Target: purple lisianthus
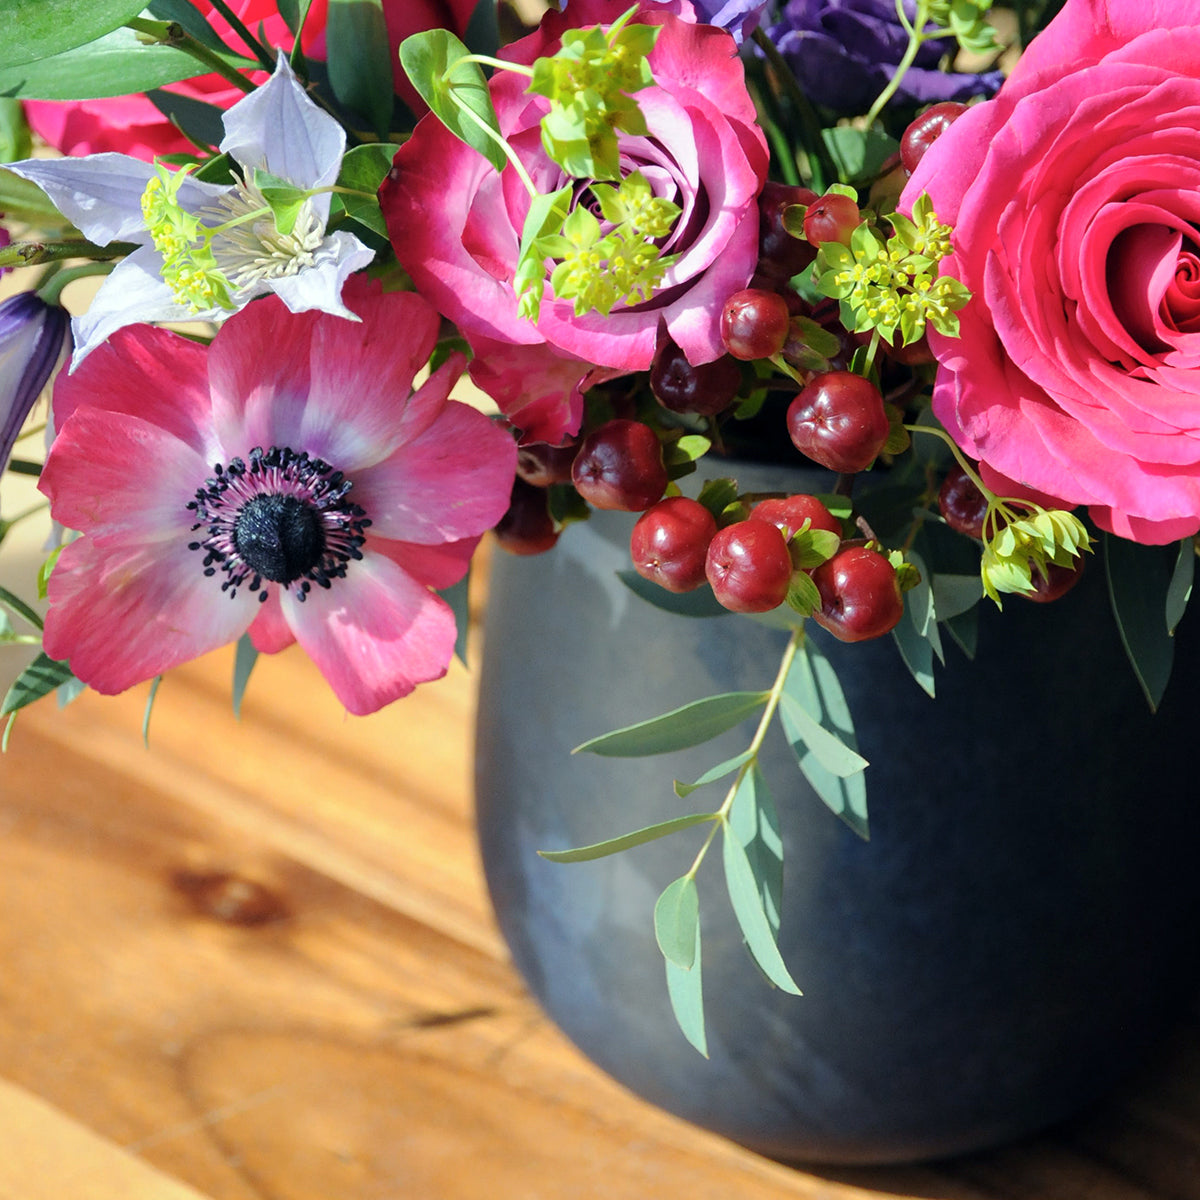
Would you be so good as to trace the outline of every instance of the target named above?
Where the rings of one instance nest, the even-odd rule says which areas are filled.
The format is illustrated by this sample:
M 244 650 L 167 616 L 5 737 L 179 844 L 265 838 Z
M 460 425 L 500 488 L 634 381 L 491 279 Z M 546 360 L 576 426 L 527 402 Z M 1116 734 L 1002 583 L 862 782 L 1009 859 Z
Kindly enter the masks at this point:
M 730 32 L 738 44 L 749 37 L 758 24 L 772 0 L 690 0 L 690 6 L 696 22 L 712 25 Z M 568 0 L 562 0 L 559 6 L 564 11 L 568 6 Z M 651 3 L 668 3 L 672 0 L 650 0 Z
M 789 0 L 781 6 L 779 20 L 767 27 L 767 33 L 791 66 L 800 84 L 813 101 L 843 114 L 863 114 L 890 80 L 908 45 L 908 36 L 896 12 L 894 0 Z M 939 40 L 925 43 L 898 88 L 896 102 L 921 105 L 949 100 L 961 101 L 997 90 L 1003 78 L 1000 72 L 956 73 L 938 70 L 939 61 L 952 41 Z M 905 0 L 906 11 L 913 16 L 915 4 Z

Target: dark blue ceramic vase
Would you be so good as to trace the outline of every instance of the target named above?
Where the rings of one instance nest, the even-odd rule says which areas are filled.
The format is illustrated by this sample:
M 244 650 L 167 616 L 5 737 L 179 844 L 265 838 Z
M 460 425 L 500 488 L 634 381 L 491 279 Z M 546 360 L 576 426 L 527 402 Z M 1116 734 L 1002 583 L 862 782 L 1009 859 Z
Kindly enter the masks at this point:
M 762 759 L 779 811 L 786 853 L 780 950 L 804 996 L 775 991 L 751 964 L 731 913 L 717 853 L 699 872 L 709 1061 L 676 1030 L 651 924 L 656 896 L 689 866 L 703 832 L 690 831 L 596 862 L 560 866 L 535 851 L 587 844 L 720 801 L 675 797 L 670 781 L 691 778 L 747 745 L 752 724 L 698 749 L 660 758 L 621 760 L 569 754 L 583 740 L 716 692 L 770 686 L 786 635 L 739 616 L 696 621 L 667 615 L 631 594 L 614 574 L 627 566 L 628 516 L 602 515 L 568 530 L 555 550 L 534 560 L 495 555 L 488 607 L 477 747 L 478 816 L 483 858 L 498 917 L 518 967 L 553 1020 L 599 1065 L 645 1099 L 773 1157 L 818 1163 L 865 1164 L 927 1159 L 994 1145 L 1058 1121 L 1100 1095 L 1133 1066 L 1193 977 L 1198 811 L 1191 754 L 1198 692 L 1195 649 L 1181 643 L 1168 699 L 1153 718 L 1131 673 L 1110 615 L 1102 564 L 1093 562 L 1078 588 L 1052 606 L 1011 599 L 1002 613 L 984 612 L 975 662 L 951 648 L 933 701 L 913 682 L 890 638 L 847 648 L 815 631 L 838 671 L 868 761 L 869 843 L 831 814 L 805 782 L 781 736 Z

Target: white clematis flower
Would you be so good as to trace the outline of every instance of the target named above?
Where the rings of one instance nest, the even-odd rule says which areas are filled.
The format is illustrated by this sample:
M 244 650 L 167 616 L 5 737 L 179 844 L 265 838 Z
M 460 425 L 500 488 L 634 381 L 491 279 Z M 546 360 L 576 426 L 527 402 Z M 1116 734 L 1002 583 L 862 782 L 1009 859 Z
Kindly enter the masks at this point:
M 189 302 L 164 276 L 165 256 L 157 246 L 143 211 L 143 199 L 152 180 L 163 178 L 163 169 L 124 154 L 105 153 L 75 158 L 23 160 L 6 168 L 40 186 L 61 213 L 96 245 L 125 240 L 139 245 L 107 277 L 86 313 L 71 322 L 75 341 L 72 370 L 115 330 L 129 324 L 195 320 L 220 321 L 254 298 L 273 291 L 293 313 L 315 309 L 357 321 L 340 297 L 348 276 L 371 263 L 375 253 L 349 232 L 326 233 L 331 200 L 329 189 L 337 179 L 345 149 L 345 131 L 306 95 L 282 54 L 271 79 L 223 114 L 225 135 L 219 147 L 241 168 L 243 182 L 217 185 L 185 176 L 176 179 L 175 205 L 211 235 L 212 259 L 226 282 L 229 304 Z M 253 180 L 257 168 L 296 188 L 317 193 L 306 197 L 287 235 L 280 233 L 270 212 L 254 217 L 266 205 Z

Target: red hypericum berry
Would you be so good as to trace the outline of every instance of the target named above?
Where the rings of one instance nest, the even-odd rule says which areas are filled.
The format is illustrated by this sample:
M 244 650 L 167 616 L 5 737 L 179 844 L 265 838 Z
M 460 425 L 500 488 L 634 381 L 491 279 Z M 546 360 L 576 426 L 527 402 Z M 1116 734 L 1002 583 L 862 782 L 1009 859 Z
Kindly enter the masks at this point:
M 1085 561 L 1082 557 L 1077 557 L 1072 566 L 1062 566 L 1052 563 L 1047 564 L 1044 573 L 1035 567 L 1032 572 L 1032 581 L 1035 589 L 1030 593 L 1023 593 L 1025 598 L 1037 603 L 1047 603 L 1057 600 L 1077 584 L 1084 571 Z
M 779 529 L 767 521 L 745 520 L 719 530 L 710 543 L 706 559 L 706 576 L 719 603 L 732 611 L 746 613 L 767 612 L 777 607 L 786 600 L 793 569 L 788 545 Z
M 820 197 L 809 205 L 803 224 L 805 236 L 812 245 L 819 246 L 826 242 L 836 242 L 849 245 L 854 230 L 861 224 L 863 219 L 857 204 L 853 199 L 835 192 Z
M 690 592 L 705 582 L 705 563 L 710 542 L 717 531 L 716 519 L 704 505 L 689 497 L 675 496 L 664 499 L 653 505 L 638 518 L 631 533 L 630 551 L 633 564 L 638 574 L 674 593 Z
M 672 341 L 659 349 L 651 369 L 649 379 L 651 390 L 659 404 L 671 412 L 713 416 L 728 408 L 738 393 L 742 381 L 741 368 L 731 356 L 725 355 L 709 363 L 692 365 L 681 348 Z
M 572 465 L 572 480 L 576 489 L 586 502 L 599 509 L 629 511 L 644 511 L 662 497 L 668 482 L 668 474 L 663 461 L 661 445 L 653 429 L 640 421 L 618 418 L 605 423 L 584 438 Z
M 734 358 L 745 360 L 768 358 L 780 352 L 786 341 L 791 320 L 787 302 L 778 293 L 762 289 L 748 288 L 735 293 L 726 301 L 721 315 L 720 330 L 725 347 Z
M 988 500 L 964 470 L 956 464 L 951 468 L 940 487 L 938 500 L 941 513 L 947 524 L 957 532 L 979 539 L 983 538 L 983 526 L 988 507 Z
M 842 536 L 841 524 L 815 495 L 798 494 L 786 497 L 773 497 L 757 502 L 750 514 L 750 519 L 769 521 L 782 530 L 794 534 L 802 528 L 807 519 L 810 523 L 809 529 L 824 530 Z
M 514 482 L 509 508 L 493 531 L 502 549 L 517 555 L 532 555 L 541 553 L 553 547 L 558 539 L 560 531 L 556 528 L 548 509 L 548 497 L 545 489 L 533 486 L 518 477 Z
M 892 630 L 903 616 L 903 603 L 895 570 L 884 554 L 863 546 L 849 546 L 840 550 L 830 559 L 813 570 L 812 577 L 821 599 L 821 606 L 813 615 L 814 620 L 843 642 L 856 642 L 877 638 Z
M 832 371 L 816 376 L 789 405 L 786 418 L 789 435 L 796 448 L 816 462 L 840 474 L 864 470 L 875 460 L 889 436 L 890 428 L 881 393 L 868 379 L 848 371 Z
M 968 106 L 961 103 L 948 101 L 936 104 L 927 109 L 909 124 L 901 138 L 900 147 L 901 163 L 910 176 L 929 147 Z
M 529 443 L 518 448 L 517 475 L 535 487 L 544 488 L 556 484 L 570 482 L 572 465 L 578 449 L 577 443 L 560 446 L 554 446 L 547 443 Z
M 808 188 L 767 181 L 759 197 L 759 258 L 756 271 L 765 277 L 782 282 L 798 274 L 812 263 L 816 255 L 816 248 L 805 240 L 788 232 L 783 223 L 783 212 L 792 205 L 808 205 L 817 200 L 817 194 Z

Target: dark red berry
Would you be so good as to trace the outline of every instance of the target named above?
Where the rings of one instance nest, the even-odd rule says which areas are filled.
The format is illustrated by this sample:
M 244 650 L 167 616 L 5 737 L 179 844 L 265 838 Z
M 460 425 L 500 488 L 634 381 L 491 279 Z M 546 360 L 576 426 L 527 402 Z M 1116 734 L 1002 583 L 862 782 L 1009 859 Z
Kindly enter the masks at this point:
M 766 612 L 778 607 L 786 598 L 793 570 L 791 558 L 786 541 L 777 527 L 766 521 L 746 520 L 720 529 L 709 544 L 706 562 L 706 576 L 718 601 L 732 611 L 747 613 Z
M 796 448 L 819 464 L 842 474 L 864 470 L 875 460 L 889 436 L 890 428 L 881 393 L 868 379 L 848 371 L 832 371 L 816 376 L 789 405 L 786 418 L 789 435 Z
M 1073 566 L 1062 566 L 1052 563 L 1047 564 L 1044 572 L 1034 567 L 1032 572 L 1033 592 L 1023 594 L 1026 599 L 1039 603 L 1047 603 L 1057 600 L 1077 584 L 1083 573 L 1086 560 L 1081 556 L 1075 559 Z
M 555 545 L 560 535 L 548 510 L 548 498 L 545 490 L 530 484 L 518 477 L 514 482 L 509 508 L 494 530 L 498 542 L 506 551 L 518 555 L 531 555 L 544 552 Z
M 741 369 L 732 356 L 724 355 L 708 364 L 692 365 L 681 348 L 672 341 L 659 349 L 651 369 L 649 379 L 651 390 L 659 404 L 671 412 L 713 416 L 728 408 L 738 393 L 742 382 Z
M 751 288 L 734 293 L 726 302 L 721 315 L 720 328 L 722 339 L 729 354 L 738 359 L 749 360 L 768 358 L 780 352 L 786 341 L 791 320 L 787 302 L 777 292 Z
M 575 443 L 562 446 L 554 446 L 547 443 L 529 443 L 518 448 L 517 475 L 535 487 L 544 488 L 554 484 L 570 482 L 571 478 L 571 468 L 579 446 Z
M 849 245 L 851 236 L 863 219 L 856 202 L 847 196 L 834 192 L 820 197 L 808 207 L 803 224 L 805 236 L 812 245 L 819 246 L 826 242 L 836 242 Z
M 961 103 L 948 101 L 936 104 L 927 109 L 909 124 L 901 138 L 900 147 L 901 163 L 910 176 L 929 147 L 968 106 Z
M 662 497 L 668 482 L 668 474 L 663 462 L 661 445 L 653 429 L 639 421 L 620 418 L 605 423 L 584 438 L 572 465 L 572 480 L 577 491 L 590 504 L 599 509 L 630 511 L 644 511 Z
M 781 283 L 798 274 L 811 264 L 816 255 L 816 248 L 805 240 L 788 232 L 783 223 L 783 213 L 790 205 L 809 205 L 819 198 L 811 189 L 768 181 L 759 196 L 759 256 L 757 272 Z
M 826 531 L 842 536 L 841 524 L 815 495 L 799 494 L 786 497 L 773 497 L 761 501 L 754 506 L 750 514 L 750 519 L 767 520 L 789 534 L 794 534 L 802 528 L 807 519 L 810 523 L 809 528 Z
M 706 582 L 705 565 L 709 545 L 717 530 L 715 518 L 707 508 L 696 500 L 681 496 L 665 498 L 653 505 L 637 519 L 631 534 L 630 551 L 633 564 L 639 575 L 675 593 L 691 591 Z
M 949 471 L 940 487 L 938 500 L 940 511 L 947 524 L 957 532 L 982 540 L 984 521 L 988 507 L 988 500 L 964 470 L 956 464 Z
M 842 549 L 811 573 L 820 595 L 822 605 L 813 615 L 814 620 L 843 642 L 858 642 L 883 636 L 894 628 L 903 614 L 903 604 L 895 570 L 885 555 L 864 546 L 850 546 Z

